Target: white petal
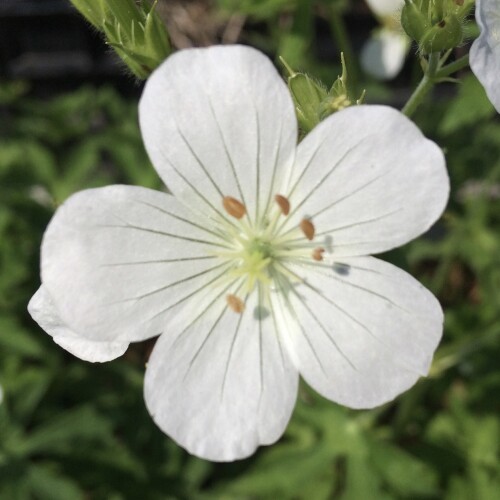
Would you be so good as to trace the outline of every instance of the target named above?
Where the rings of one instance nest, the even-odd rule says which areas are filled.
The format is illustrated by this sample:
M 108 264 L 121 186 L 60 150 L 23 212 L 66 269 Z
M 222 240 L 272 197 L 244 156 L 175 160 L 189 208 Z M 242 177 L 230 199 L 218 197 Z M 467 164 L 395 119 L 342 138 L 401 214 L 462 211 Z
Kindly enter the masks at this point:
M 399 12 L 402 8 L 404 4 L 404 0 L 366 0 L 366 2 L 374 14 L 380 17 L 384 17 L 394 15 Z
M 49 294 L 45 287 L 41 285 L 28 304 L 28 310 L 32 317 L 45 331 L 51 335 L 56 343 L 78 358 L 92 362 L 105 362 L 115 359 L 125 353 L 129 344 L 126 342 L 108 342 L 90 341 L 82 337 L 77 333 L 69 328 L 61 319 Z
M 500 8 L 498 0 L 477 0 L 476 5 L 476 19 L 481 29 L 480 37 L 473 42 L 470 52 L 470 64 L 471 68 L 484 87 L 490 100 L 498 112 L 500 112 Z
M 374 32 L 371 37 L 364 45 L 361 54 L 361 64 L 365 72 L 377 79 L 384 80 L 388 80 L 394 78 L 402 69 L 409 47 L 409 38 L 403 33 L 388 29 L 381 29 Z
M 143 188 L 127 186 L 111 186 L 104 188 L 83 191 L 72 196 L 58 209 L 46 231 L 42 247 L 42 282 L 47 289 L 64 323 L 89 340 L 110 341 L 127 341 L 140 340 L 160 334 L 164 329 L 169 315 L 176 314 L 178 322 L 184 317 L 181 312 L 189 298 L 196 298 L 207 283 L 224 274 L 224 265 L 215 255 L 215 251 L 224 249 L 224 240 L 211 230 L 209 219 L 195 220 L 173 196 Z
M 290 266 L 291 270 L 302 276 L 306 281 L 289 294 L 290 306 L 297 318 L 298 327 L 290 333 L 289 344 L 299 370 L 304 379 L 323 396 L 352 408 L 370 408 L 387 402 L 413 385 L 420 376 L 428 373 L 433 354 L 442 335 L 443 314 L 440 305 L 433 295 L 408 274 L 385 262 L 369 257 L 345 258 L 333 265 L 319 263 L 302 266 Z
M 312 218 L 317 234 L 315 244 L 322 245 L 336 255 L 363 255 L 384 251 L 402 245 L 427 230 L 441 214 L 447 202 L 449 191 L 449 181 L 442 152 L 437 145 L 424 137 L 416 125 L 395 109 L 383 106 L 355 106 L 336 113 L 318 125 L 299 145 L 295 165 L 295 179 L 289 193 L 292 210 L 288 225 L 291 229 L 304 215 Z
M 208 48 L 182 50 L 171 56 L 149 77 L 140 104 L 140 125 L 145 145 L 155 167 L 169 188 L 182 200 L 203 211 L 214 212 L 222 208 L 222 196 L 231 196 L 244 202 L 252 219 L 257 209 L 261 214 L 264 207 L 279 190 L 280 180 L 290 170 L 297 138 L 297 128 L 293 105 L 287 88 L 268 58 L 252 48 L 240 46 L 218 46 Z
M 163 334 L 156 344 L 146 370 L 145 385 L 145 399 L 150 413 L 160 428 L 191 453 L 203 458 L 216 461 L 230 461 L 248 456 L 260 445 L 271 444 L 281 436 L 291 415 L 296 398 L 298 375 L 288 358 L 274 324 L 281 321 L 272 308 L 259 306 L 257 291 L 247 299 L 244 313 L 238 314 L 227 308 L 224 300 L 219 301 L 206 311 L 201 308 L 193 312 L 193 323 L 187 330 Z M 195 316 L 199 310 L 204 311 L 202 316 Z

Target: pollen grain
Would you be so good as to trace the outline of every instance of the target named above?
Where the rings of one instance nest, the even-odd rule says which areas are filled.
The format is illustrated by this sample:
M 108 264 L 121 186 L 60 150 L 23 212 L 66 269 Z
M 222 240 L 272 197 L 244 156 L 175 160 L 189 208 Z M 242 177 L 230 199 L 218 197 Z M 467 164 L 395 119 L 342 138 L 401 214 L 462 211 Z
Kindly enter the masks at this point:
M 290 210 L 290 202 L 285 196 L 278 194 L 275 195 L 275 200 L 279 207 L 283 215 L 286 216 L 289 214 Z
M 308 240 L 313 240 L 315 233 L 315 228 L 313 224 L 310 220 L 305 218 L 300 223 L 300 228 Z
M 315 248 L 312 253 L 312 258 L 317 261 L 322 261 L 323 259 L 323 254 L 325 251 L 325 249 L 321 247 L 317 247 L 319 248 Z
M 223 199 L 223 204 L 224 208 L 228 214 L 236 218 L 237 219 L 241 219 L 246 213 L 246 209 L 245 205 L 238 200 L 234 198 L 226 195 Z
M 235 312 L 240 314 L 244 311 L 245 307 L 244 303 L 241 299 L 236 296 L 232 294 L 228 294 L 226 297 L 226 300 L 229 307 Z

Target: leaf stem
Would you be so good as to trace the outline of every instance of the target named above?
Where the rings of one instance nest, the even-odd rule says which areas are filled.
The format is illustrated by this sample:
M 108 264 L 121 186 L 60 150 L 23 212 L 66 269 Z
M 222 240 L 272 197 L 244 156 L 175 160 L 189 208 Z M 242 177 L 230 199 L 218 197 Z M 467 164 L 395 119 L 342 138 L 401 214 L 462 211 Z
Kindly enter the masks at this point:
M 420 105 L 429 91 L 431 90 L 436 82 L 435 76 L 439 66 L 439 52 L 430 54 L 427 67 L 422 79 L 417 87 L 403 108 L 402 113 L 409 117 L 413 115 L 416 110 Z
M 436 78 L 439 79 L 448 77 L 454 73 L 469 66 L 469 54 L 467 54 L 449 64 L 443 67 L 436 72 Z

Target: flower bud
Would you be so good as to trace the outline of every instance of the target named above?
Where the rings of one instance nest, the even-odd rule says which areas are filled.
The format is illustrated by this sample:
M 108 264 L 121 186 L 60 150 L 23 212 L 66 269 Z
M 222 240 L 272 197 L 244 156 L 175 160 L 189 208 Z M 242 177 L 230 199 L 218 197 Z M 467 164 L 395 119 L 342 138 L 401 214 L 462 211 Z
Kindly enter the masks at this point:
M 418 42 L 419 42 L 424 35 L 426 31 L 431 27 L 427 17 L 412 0 L 405 0 L 405 4 L 403 7 L 401 14 L 401 25 L 409 37 Z
M 422 0 L 404 0 L 405 4 L 402 10 L 401 22 L 404 29 L 409 36 L 418 43 L 421 53 L 427 54 L 449 50 L 461 44 L 464 36 L 462 24 L 463 19 L 467 16 L 471 6 L 470 0 L 440 0 L 436 1 Z
M 325 86 L 320 82 L 315 80 L 306 74 L 293 71 L 283 58 L 279 58 L 289 73 L 288 82 L 288 86 L 293 99 L 300 128 L 303 136 L 309 132 L 322 120 L 333 113 L 354 104 L 360 104 L 363 98 L 364 92 L 360 99 L 354 101 L 350 98 L 347 83 L 347 73 L 346 66 L 343 54 L 341 55 L 342 65 L 342 75 L 338 77 L 328 92 Z
M 73 5 L 96 29 L 100 30 L 101 26 L 106 14 L 105 4 L 105 0 L 70 0 Z
M 319 115 L 321 120 L 334 113 L 354 104 L 360 104 L 364 97 L 364 92 L 359 99 L 354 102 L 350 97 L 348 86 L 347 70 L 344 56 L 342 52 L 341 57 L 342 73 L 333 84 L 328 93 L 328 95 L 321 103 L 319 110 Z
M 170 46 L 167 32 L 163 23 L 155 11 L 156 1 L 151 5 L 147 2 L 137 3 L 133 0 L 71 0 L 73 4 L 92 25 L 105 34 L 107 42 L 127 65 L 134 75 L 142 79 L 146 78 L 170 53 Z
M 420 48 L 424 54 L 449 50 L 461 44 L 463 40 L 463 31 L 462 24 L 458 16 L 452 14 L 445 17 L 426 32 L 420 39 Z
M 304 73 L 295 72 L 286 62 L 283 58 L 280 58 L 282 62 L 289 74 L 288 79 L 288 85 L 294 104 L 299 125 L 302 132 L 306 134 L 314 128 L 320 122 L 319 112 L 319 108 L 322 101 L 327 95 L 327 90 L 321 83 L 316 81 Z

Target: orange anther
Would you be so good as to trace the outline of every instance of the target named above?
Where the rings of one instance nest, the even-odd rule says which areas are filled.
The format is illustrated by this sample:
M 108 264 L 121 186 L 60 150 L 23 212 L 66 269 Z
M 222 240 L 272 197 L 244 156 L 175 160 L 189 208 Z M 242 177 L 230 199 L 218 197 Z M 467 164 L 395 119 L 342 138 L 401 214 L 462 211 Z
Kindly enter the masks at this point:
M 278 204 L 283 215 L 287 216 L 289 214 L 290 208 L 290 204 L 289 200 L 285 197 L 279 194 L 275 194 L 275 200 L 277 204 Z
M 240 220 L 246 213 L 246 207 L 238 200 L 234 198 L 226 195 L 223 199 L 223 205 L 225 210 L 232 216 Z
M 243 312 L 245 308 L 245 304 L 244 303 L 241 299 L 236 296 L 232 294 L 228 294 L 226 297 L 227 303 L 230 308 L 235 312 L 237 313 L 241 313 Z
M 300 223 L 300 228 L 308 240 L 312 240 L 314 238 L 315 232 L 315 228 L 312 222 L 308 219 L 303 219 Z
M 322 261 L 323 259 L 323 254 L 325 251 L 325 249 L 321 247 L 317 247 L 319 248 L 315 248 L 312 253 L 312 258 L 317 261 Z

